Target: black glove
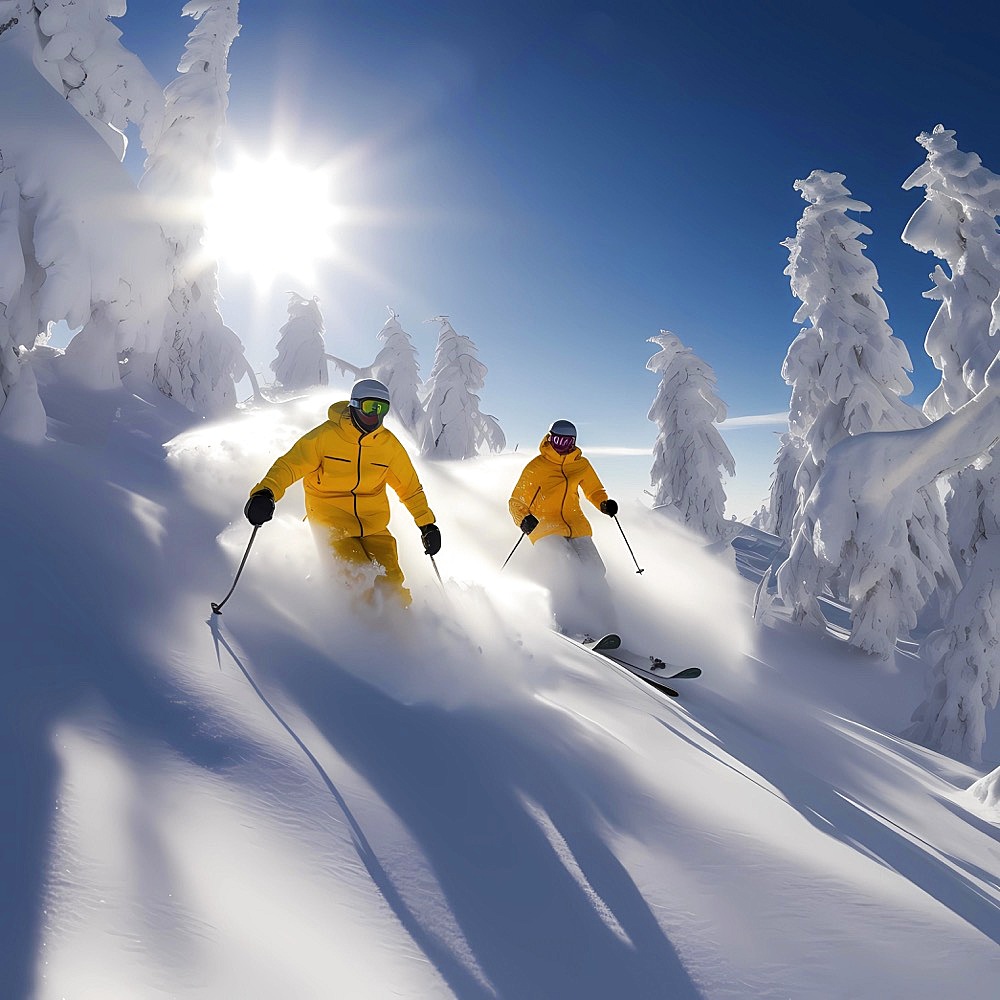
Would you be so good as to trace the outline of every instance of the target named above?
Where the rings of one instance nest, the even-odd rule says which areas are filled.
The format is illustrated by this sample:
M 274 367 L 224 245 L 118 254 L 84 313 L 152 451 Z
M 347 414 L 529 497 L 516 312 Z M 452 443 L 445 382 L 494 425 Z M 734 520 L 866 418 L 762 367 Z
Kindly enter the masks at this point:
M 245 506 L 244 513 L 251 525 L 257 527 L 272 519 L 275 508 L 275 502 L 273 494 L 270 489 L 265 488 L 257 491 L 251 495 Z
M 615 517 L 619 509 L 616 501 L 612 499 L 608 499 L 601 502 L 599 506 L 600 511 L 610 517 Z
M 520 527 L 521 531 L 525 534 L 530 534 L 537 526 L 539 522 L 538 519 L 529 513 L 521 520 Z
M 430 556 L 434 556 L 440 551 L 441 545 L 441 534 L 439 529 L 435 523 L 431 523 L 421 527 L 420 529 L 425 553 Z

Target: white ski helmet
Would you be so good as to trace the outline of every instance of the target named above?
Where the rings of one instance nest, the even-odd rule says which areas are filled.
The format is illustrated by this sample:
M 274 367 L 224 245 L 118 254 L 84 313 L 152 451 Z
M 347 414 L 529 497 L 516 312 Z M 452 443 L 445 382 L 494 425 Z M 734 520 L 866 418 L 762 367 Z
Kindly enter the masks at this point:
M 366 378 L 356 382 L 351 390 L 350 403 L 351 407 L 358 407 L 363 399 L 378 399 L 391 403 L 388 387 L 380 381 L 372 378 Z

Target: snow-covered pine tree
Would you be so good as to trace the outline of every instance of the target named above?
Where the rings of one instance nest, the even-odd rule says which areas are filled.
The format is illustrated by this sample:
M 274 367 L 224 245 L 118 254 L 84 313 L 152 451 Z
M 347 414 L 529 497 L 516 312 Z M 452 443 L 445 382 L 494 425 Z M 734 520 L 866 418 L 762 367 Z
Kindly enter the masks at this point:
M 389 317 L 377 335 L 383 345 L 372 364 L 371 373 L 389 388 L 392 401 L 393 416 L 419 441 L 424 433 L 425 413 L 419 394 L 421 382 L 417 353 L 408 334 L 399 323 L 397 313 L 389 307 Z
M 161 345 L 152 364 L 152 378 L 161 391 L 202 416 L 225 412 L 236 404 L 235 382 L 247 375 L 257 393 L 256 381 L 238 338 L 223 322 L 218 306 L 219 292 L 216 263 L 207 258 L 203 245 L 204 222 L 187 208 L 204 200 L 210 192 L 216 153 L 225 124 L 229 83 L 227 61 L 229 49 L 239 31 L 238 0 L 189 0 L 182 13 L 196 20 L 178 67 L 179 75 L 166 89 L 166 113 L 162 132 L 146 163 L 141 189 L 154 200 L 169 249 L 173 287 Z
M 320 385 L 327 385 L 329 381 L 324 338 L 324 324 L 317 297 L 307 299 L 295 292 L 289 292 L 288 320 L 280 329 L 280 336 L 277 346 L 277 357 L 269 364 L 278 383 L 286 390 L 296 391 Z
M 926 161 L 904 182 L 904 188 L 924 187 L 926 197 L 905 228 L 902 239 L 919 250 L 932 253 L 947 263 L 948 274 L 939 265 L 930 276 L 935 287 L 924 296 L 942 302 L 926 337 L 926 348 L 942 374 L 940 384 L 925 402 L 925 412 L 934 418 L 958 409 L 977 394 L 983 396 L 1000 374 L 991 369 L 1000 348 L 1000 256 L 1000 177 L 984 167 L 979 156 L 959 150 L 953 132 L 940 125 L 916 139 L 926 152 Z M 986 709 L 996 706 L 1000 672 L 1000 588 L 996 568 L 1000 563 L 1000 473 L 994 447 L 951 477 L 946 503 L 951 549 L 964 584 L 940 631 L 930 634 L 921 651 L 930 664 L 928 693 L 914 714 L 914 725 L 906 732 L 910 738 L 954 755 L 979 760 L 984 737 Z
M 923 294 L 926 298 L 942 302 L 925 338 L 925 349 L 941 372 L 941 383 L 924 404 L 924 411 L 932 420 L 961 406 L 984 387 L 985 373 L 1000 349 L 991 311 L 1000 294 L 1000 234 L 997 230 L 997 215 L 1000 210 L 1000 177 L 983 167 L 979 155 L 959 151 L 954 132 L 938 124 L 931 133 L 922 133 L 916 140 L 926 150 L 926 159 L 903 184 L 904 189 L 924 188 L 924 199 L 905 227 L 902 239 L 919 251 L 931 253 L 947 263 L 950 274 L 937 265 L 930 277 L 935 287 Z
M 658 426 L 658 435 L 654 445 L 651 481 L 655 490 L 653 506 L 666 510 L 688 527 L 714 541 L 728 537 L 724 513 L 726 498 L 722 481 L 722 470 L 731 476 L 735 474 L 735 461 L 715 425 L 726 418 L 726 406 L 716 393 L 716 376 L 712 368 L 669 331 L 662 330 L 659 335 L 647 339 L 661 348 L 647 363 L 646 368 L 661 375 L 661 380 L 647 417 Z
M 904 182 L 904 188 L 924 187 L 925 199 L 904 230 L 903 239 L 920 251 L 932 253 L 948 263 L 949 275 L 938 265 L 930 276 L 936 286 L 924 296 L 942 302 L 925 339 L 927 349 L 941 373 L 941 382 L 925 403 L 925 412 L 934 418 L 957 409 L 985 387 L 987 371 L 1000 349 L 1000 325 L 996 322 L 1000 306 L 1000 233 L 996 222 L 1000 211 L 1000 177 L 982 166 L 979 156 L 959 151 L 952 132 L 939 125 L 930 133 L 923 133 L 917 140 L 927 152 L 926 161 Z M 948 502 L 949 530 L 953 553 L 961 565 L 971 565 L 977 543 L 984 537 L 982 524 L 996 519 L 982 508 L 994 502 L 997 471 L 993 462 L 981 470 L 968 468 L 951 479 Z
M 1000 693 L 1000 655 L 997 650 L 1000 633 L 1000 525 L 994 520 L 984 529 L 984 537 L 977 547 L 975 560 L 966 570 L 964 584 L 950 610 L 945 627 L 932 632 L 921 645 L 921 655 L 930 665 L 925 698 L 913 713 L 911 726 L 902 734 L 907 738 L 933 748 L 947 755 L 980 763 L 986 735 L 987 712 L 996 707 Z
M 888 657 L 898 635 L 914 627 L 918 612 L 938 585 L 950 579 L 946 548 L 946 521 L 938 495 L 921 483 L 909 511 L 884 537 L 885 550 L 864 549 L 848 536 L 841 550 L 833 551 L 816 533 L 806 507 L 830 449 L 849 436 L 924 426 L 927 418 L 900 398 L 913 389 L 907 373 L 912 368 L 906 346 L 892 333 L 874 265 L 865 256 L 859 237 L 872 231 L 847 213 L 870 211 L 869 206 L 851 197 L 843 174 L 817 170 L 794 185 L 808 204 L 797 226 L 796 236 L 783 241 L 789 252 L 788 274 L 793 292 L 802 303 L 793 321 L 809 321 L 791 344 L 781 373 L 792 388 L 790 430 L 807 446 L 794 483 L 799 499 L 792 525 L 790 557 L 778 570 L 778 592 L 798 621 L 823 622 L 816 599 L 825 586 L 852 607 L 852 645 Z
M 818 170 L 793 185 L 808 203 L 798 224 L 796 236 L 782 242 L 789 251 L 788 275 L 793 293 L 802 302 L 792 321 L 808 322 L 789 347 L 781 374 L 792 388 L 790 411 L 791 432 L 805 441 L 807 448 L 799 475 L 799 496 L 808 497 L 828 449 L 846 436 L 874 430 L 919 426 L 920 416 L 900 399 L 914 389 L 906 372 L 913 370 L 906 346 L 892 334 L 875 267 L 864 255 L 865 246 L 857 238 L 872 231 L 846 213 L 871 211 L 868 205 L 853 198 L 843 183 L 845 175 Z
M 3 337 L 10 340 L 4 361 L 6 390 L 13 391 L 11 351 L 32 348 L 51 323 L 64 320 L 71 329 L 80 329 L 64 359 L 64 373 L 97 390 L 119 384 L 117 359 L 121 351 L 149 348 L 159 338 L 168 281 L 162 237 L 118 159 L 65 98 L 61 76 L 52 87 L 36 68 L 44 64 L 38 5 L 0 1 L 0 92 L 18 99 L 0 101 L 0 145 L 5 203 Z M 40 425 L 37 403 L 23 399 L 34 434 Z M 30 375 L 18 380 L 19 393 L 33 394 Z M 80 42 L 81 58 L 86 58 L 87 43 Z
M 469 338 L 456 332 L 446 315 L 433 318 L 441 324 L 433 368 L 426 387 L 425 407 L 427 419 L 421 443 L 421 454 L 433 458 L 462 460 L 474 457 L 482 447 L 499 452 L 505 445 L 505 437 L 495 417 L 480 413 L 478 391 L 483 388 L 487 367 L 478 360 L 475 344 Z
M 804 438 L 786 432 L 780 435 L 780 443 L 771 478 L 771 487 L 767 504 L 753 522 L 753 526 L 757 527 L 790 542 L 795 514 L 798 506 L 798 492 L 795 485 L 796 475 L 806 453 Z
M 32 7 L 41 45 L 36 65 L 45 77 L 100 134 L 121 160 L 125 155 L 125 128 L 131 121 L 139 126 L 143 145 L 148 151 L 162 123 L 164 106 L 162 90 L 140 60 L 120 44 L 121 33 L 108 19 L 123 16 L 126 10 L 125 0 L 34 0 Z
M 45 415 L 31 367 L 22 361 L 15 338 L 13 320 L 13 305 L 23 286 L 25 275 L 25 263 L 19 231 L 20 213 L 20 189 L 12 166 L 0 170 L 0 434 L 29 443 L 38 443 L 44 438 L 46 427 Z

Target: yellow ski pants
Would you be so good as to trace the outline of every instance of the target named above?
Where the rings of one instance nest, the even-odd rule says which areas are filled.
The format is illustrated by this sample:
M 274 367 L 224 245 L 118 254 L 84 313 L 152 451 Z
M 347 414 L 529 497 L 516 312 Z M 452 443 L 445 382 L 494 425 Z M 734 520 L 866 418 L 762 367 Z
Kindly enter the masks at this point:
M 349 586 L 357 586 L 363 578 L 361 574 L 352 574 L 351 567 L 367 566 L 374 564 L 384 572 L 375 578 L 374 587 L 359 596 L 364 600 L 370 602 L 376 593 L 392 597 L 404 606 L 408 606 L 412 600 L 410 592 L 404 585 L 404 576 L 399 564 L 397 546 L 394 536 L 386 530 L 361 537 L 335 537 L 324 525 L 313 525 L 318 544 L 328 546 L 336 558 Z

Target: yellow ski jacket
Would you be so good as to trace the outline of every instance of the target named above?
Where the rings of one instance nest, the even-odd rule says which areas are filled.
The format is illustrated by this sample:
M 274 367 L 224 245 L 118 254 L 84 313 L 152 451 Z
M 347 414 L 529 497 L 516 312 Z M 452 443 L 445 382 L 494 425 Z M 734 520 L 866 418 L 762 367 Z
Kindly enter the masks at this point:
M 529 536 L 532 543 L 543 537 L 554 534 L 566 537 L 592 536 L 592 529 L 581 508 L 579 494 L 581 489 L 588 500 L 597 508 L 608 496 L 603 485 L 589 462 L 577 447 L 566 455 L 561 455 L 553 449 L 547 434 L 539 446 L 540 454 L 528 463 L 515 486 L 509 501 L 509 509 L 514 522 L 519 525 L 525 516 L 530 513 L 539 520 L 539 524 Z
M 270 488 L 277 502 L 294 482 L 303 479 L 307 517 L 334 530 L 334 537 L 360 537 L 387 531 L 390 514 L 386 485 L 392 487 L 419 527 L 432 523 L 435 519 L 408 454 L 393 433 L 384 427 L 363 435 L 351 420 L 348 400 L 330 405 L 327 421 L 305 434 L 287 453 L 276 460 L 267 474 L 250 492 Z

